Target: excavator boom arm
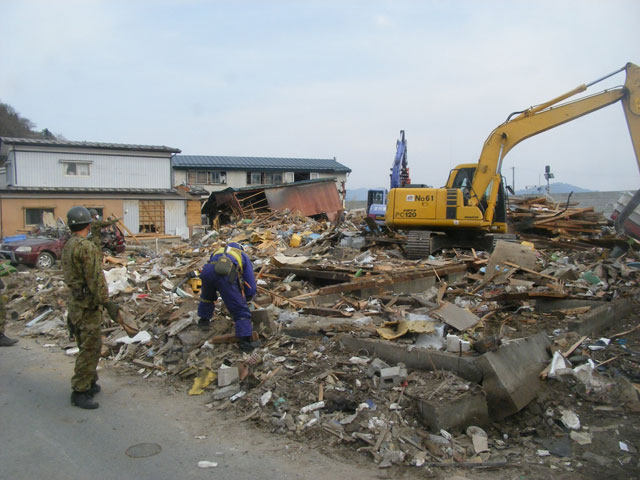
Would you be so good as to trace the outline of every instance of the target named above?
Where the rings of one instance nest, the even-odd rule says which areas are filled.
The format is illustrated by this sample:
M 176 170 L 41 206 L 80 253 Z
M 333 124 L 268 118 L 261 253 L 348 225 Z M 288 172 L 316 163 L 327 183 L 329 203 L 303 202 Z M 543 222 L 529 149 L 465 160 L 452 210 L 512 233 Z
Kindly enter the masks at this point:
M 489 136 L 484 144 L 472 183 L 469 205 L 478 205 L 495 176 L 500 174 L 501 164 L 506 154 L 521 141 L 622 100 L 624 110 L 638 164 L 640 169 L 640 67 L 628 62 L 625 68 L 627 72 L 627 79 L 624 87 L 619 87 L 554 107 L 551 104 L 568 97 L 564 95 L 544 104 L 544 109 L 531 109 L 497 127 Z M 581 86 L 571 91 L 576 93 L 585 89 Z
M 408 178 L 407 167 L 407 147 L 404 130 L 400 130 L 400 138 L 397 142 L 396 146 L 397 150 L 391 170 L 390 181 L 390 189 L 397 188 L 404 186 L 407 176 Z

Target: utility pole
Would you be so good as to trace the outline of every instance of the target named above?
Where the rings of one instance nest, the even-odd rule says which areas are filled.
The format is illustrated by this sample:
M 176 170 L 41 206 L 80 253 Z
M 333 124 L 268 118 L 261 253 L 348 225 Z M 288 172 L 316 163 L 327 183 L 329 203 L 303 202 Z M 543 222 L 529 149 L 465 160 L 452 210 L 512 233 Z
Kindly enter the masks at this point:
M 550 167 L 551 166 L 547 165 L 545 167 L 545 172 L 544 176 L 547 182 L 546 191 L 548 195 L 550 192 L 550 187 L 549 180 L 555 177 L 553 173 L 551 173 Z
M 513 166 L 511 167 L 512 171 L 512 187 L 514 194 L 516 190 L 515 185 L 515 167 Z

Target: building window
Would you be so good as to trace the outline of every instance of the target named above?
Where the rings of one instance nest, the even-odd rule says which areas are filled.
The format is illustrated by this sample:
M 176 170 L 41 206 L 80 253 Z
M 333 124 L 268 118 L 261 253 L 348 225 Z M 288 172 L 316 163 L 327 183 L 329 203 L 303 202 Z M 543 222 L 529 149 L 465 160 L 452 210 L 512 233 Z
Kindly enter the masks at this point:
M 247 172 L 247 184 L 250 185 L 275 185 L 284 184 L 283 179 L 286 174 L 279 172 L 275 173 L 257 172 Z
M 210 171 L 199 171 L 191 170 L 187 172 L 187 183 L 191 185 L 201 185 L 222 184 L 226 184 L 226 172 Z
M 317 179 L 321 178 L 320 177 L 319 173 L 313 172 L 310 173 L 310 179 L 312 180 Z
M 78 162 L 72 162 L 62 161 L 65 176 L 82 176 L 86 177 L 90 176 L 90 163 Z
M 282 184 L 283 182 L 283 177 L 282 173 L 265 173 L 264 176 L 264 184 L 271 185 L 275 185 Z
M 139 200 L 139 233 L 165 233 L 165 208 L 164 201 L 158 200 Z
M 262 178 L 262 173 L 260 172 L 247 172 L 247 183 L 248 185 L 252 185 L 256 184 L 258 185 L 263 183 Z
M 284 183 L 293 183 L 295 180 L 295 176 L 294 172 L 285 172 L 284 175 Z
M 46 213 L 54 214 L 54 208 L 25 208 L 25 226 L 29 227 L 34 226 L 43 225 L 43 215 Z

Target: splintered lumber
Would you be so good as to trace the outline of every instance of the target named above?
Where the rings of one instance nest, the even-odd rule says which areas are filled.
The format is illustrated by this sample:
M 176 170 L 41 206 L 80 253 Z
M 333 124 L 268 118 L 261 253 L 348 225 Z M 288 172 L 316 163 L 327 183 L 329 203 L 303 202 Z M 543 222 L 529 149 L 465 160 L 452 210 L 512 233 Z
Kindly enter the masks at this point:
M 288 303 L 292 306 L 298 308 L 302 308 L 305 304 L 286 297 L 278 294 L 261 286 L 257 286 L 257 291 L 264 294 L 271 296 L 272 299 L 277 299 L 281 304 Z
M 450 274 L 464 272 L 468 269 L 466 264 L 455 264 L 438 268 L 429 267 L 429 269 L 407 272 L 403 272 L 399 274 L 388 274 L 376 276 L 375 278 L 359 278 L 347 283 L 342 283 L 321 288 L 317 290 L 317 296 L 350 292 L 368 289 L 384 290 L 396 283 L 421 279 L 434 276 L 443 277 Z
M 116 223 L 123 228 L 128 234 L 130 236 L 140 245 L 142 244 L 135 234 L 133 234 L 123 222 L 119 221 Z
M 552 280 L 557 283 L 557 278 L 555 278 L 555 277 L 538 272 L 535 271 L 511 262 L 505 261 L 504 264 L 511 267 L 524 271 L 528 273 Z
M 543 218 L 535 222 L 535 225 L 538 225 L 561 219 L 565 219 L 571 216 L 594 211 L 594 207 L 586 207 L 588 208 L 576 209 L 568 209 L 563 212 L 558 213 L 554 214 L 550 217 Z
M 328 317 L 332 317 L 349 318 L 353 314 L 336 308 L 320 307 L 303 307 L 303 313 L 311 315 L 323 316 Z
M 594 207 L 576 208 L 576 203 L 570 204 L 563 202 L 556 203 L 544 198 L 539 198 L 526 200 L 514 198 L 509 203 L 514 207 L 514 211 L 510 211 L 508 214 L 516 229 L 521 230 L 533 229 L 546 230 L 556 234 L 563 234 L 568 236 L 580 234 L 587 235 L 593 235 L 601 233 L 601 228 L 606 222 L 602 214 L 594 211 Z

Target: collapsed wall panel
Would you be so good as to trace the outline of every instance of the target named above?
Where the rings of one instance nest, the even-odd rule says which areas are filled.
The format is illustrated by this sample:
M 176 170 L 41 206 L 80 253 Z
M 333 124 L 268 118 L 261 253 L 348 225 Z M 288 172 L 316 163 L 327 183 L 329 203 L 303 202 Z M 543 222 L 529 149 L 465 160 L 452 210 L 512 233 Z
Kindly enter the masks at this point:
M 250 187 L 237 189 L 229 188 L 222 191 L 212 192 L 209 198 L 202 208 L 202 212 L 214 218 L 222 214 L 249 217 L 270 210 L 283 210 L 288 209 L 293 212 L 299 212 L 303 215 L 311 217 L 325 214 L 328 220 L 334 222 L 338 220 L 343 210 L 343 206 L 334 179 L 319 179 L 274 186 Z

